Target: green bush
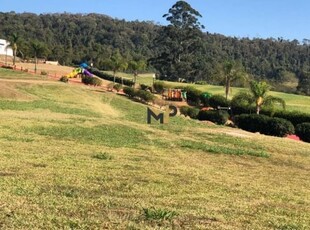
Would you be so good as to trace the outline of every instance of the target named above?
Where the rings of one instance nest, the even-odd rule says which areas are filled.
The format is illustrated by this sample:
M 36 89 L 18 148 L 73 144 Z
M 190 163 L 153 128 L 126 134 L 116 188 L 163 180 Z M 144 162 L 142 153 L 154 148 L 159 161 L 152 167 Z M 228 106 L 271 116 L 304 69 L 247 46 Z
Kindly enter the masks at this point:
M 186 106 L 182 106 L 181 108 L 180 106 L 180 114 L 183 114 L 184 116 L 188 116 L 188 111 L 190 107 Z
M 307 122 L 299 124 L 296 126 L 296 130 L 295 132 L 298 137 L 303 141 L 308 142 L 310 143 L 310 122 Z
M 274 112 L 274 113 L 271 111 L 262 110 L 261 113 L 271 116 L 285 119 L 289 121 L 296 127 L 298 124 L 303 123 L 310 123 L 310 114 L 306 113 L 299 112 L 295 111 L 282 111 L 284 110 Z
M 99 79 L 95 77 L 85 76 L 82 77 L 82 82 L 87 85 L 99 86 L 102 85 L 102 81 Z
M 132 98 L 133 97 L 136 95 L 136 90 L 134 88 L 130 87 L 125 87 L 124 86 L 123 91 L 127 96 Z
M 185 91 L 187 92 L 186 96 L 187 94 L 187 99 L 188 103 L 196 106 L 199 106 L 201 102 L 200 98 L 202 93 L 203 92 L 193 87 L 189 86 L 188 86 L 184 88 L 184 92 Z
M 139 90 L 136 92 L 136 96 L 140 98 L 142 101 L 147 102 L 153 101 L 155 98 L 153 94 L 147 91 L 143 90 Z
M 41 75 L 48 75 L 48 72 L 47 72 L 43 70 L 41 71 Z
M 180 109 L 180 113 L 186 116 L 188 116 L 193 119 L 197 119 L 199 111 L 199 109 L 197 108 L 186 106 L 182 106 Z
M 208 110 L 210 111 L 200 110 L 198 114 L 198 120 L 206 120 L 214 122 L 214 123 L 222 125 L 226 123 L 229 117 L 229 115 L 227 111 L 215 110 Z
M 265 115 L 251 114 L 243 114 L 241 115 L 235 116 L 234 120 L 236 125 L 240 128 L 247 131 L 254 132 L 259 132 L 263 134 L 282 137 L 286 136 L 286 135 L 294 133 L 294 127 L 292 123 L 284 119 L 279 118 L 275 118 L 269 117 Z
M 117 83 L 117 84 L 114 85 L 113 88 L 114 89 L 118 92 L 122 89 L 122 85 Z
M 69 80 L 67 76 L 63 76 L 58 80 L 65 83 L 68 83 Z
M 206 107 L 209 106 L 209 100 L 212 96 L 211 94 L 207 92 L 204 92 L 200 94 L 200 100 L 204 107 L 205 105 Z
M 241 129 L 251 132 L 261 132 L 265 129 L 266 129 L 269 118 L 268 116 L 255 114 L 242 114 L 234 117 L 234 121 L 237 126 Z
M 155 91 L 160 94 L 163 93 L 164 89 L 169 87 L 163 82 L 158 81 L 154 83 L 153 86 Z
M 214 108 L 218 108 L 219 106 L 222 107 L 226 107 L 230 106 L 230 102 L 227 100 L 226 99 L 224 96 L 220 95 L 214 95 L 209 98 L 209 105 Z
M 265 128 L 263 134 L 275 136 L 283 137 L 289 134 L 293 134 L 295 130 L 293 125 L 290 121 L 280 118 L 270 118 L 267 123 L 267 128 Z

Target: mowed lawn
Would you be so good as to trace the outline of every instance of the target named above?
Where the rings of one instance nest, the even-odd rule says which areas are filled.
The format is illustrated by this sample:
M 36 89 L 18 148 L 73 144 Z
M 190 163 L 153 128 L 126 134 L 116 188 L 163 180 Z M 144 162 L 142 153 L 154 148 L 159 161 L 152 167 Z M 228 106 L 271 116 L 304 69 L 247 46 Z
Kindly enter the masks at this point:
M 172 117 L 169 124 L 161 125 L 154 121 L 151 125 L 146 124 L 146 105 L 131 101 L 124 97 L 92 87 L 33 78 L 29 76 L 21 76 L 11 71 L 0 69 L 0 164 L 0 229 L 309 229 L 310 217 L 310 144 L 283 138 L 271 137 L 246 132 L 236 129 L 197 122 L 180 116 Z M 9 75 L 3 79 L 4 74 Z

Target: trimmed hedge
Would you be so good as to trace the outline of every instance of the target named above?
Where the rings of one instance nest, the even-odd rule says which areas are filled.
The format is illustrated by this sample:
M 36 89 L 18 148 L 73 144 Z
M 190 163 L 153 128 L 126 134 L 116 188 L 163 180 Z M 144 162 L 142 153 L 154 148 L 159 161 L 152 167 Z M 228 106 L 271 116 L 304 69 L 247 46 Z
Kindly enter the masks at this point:
M 229 115 L 227 111 L 217 110 L 208 110 L 210 111 L 200 110 L 198 116 L 198 120 L 206 120 L 211 121 L 217 124 L 222 125 L 226 123 L 229 117 Z
M 310 114 L 296 111 L 277 111 L 273 113 L 270 111 L 262 110 L 261 113 L 271 116 L 285 119 L 291 122 L 295 127 L 299 124 L 304 123 L 310 123 Z
M 95 77 L 86 76 L 82 76 L 82 83 L 86 84 L 87 85 L 99 86 L 102 85 L 102 81 L 99 79 Z
M 90 68 L 89 71 L 90 72 L 95 75 L 102 79 L 110 81 L 114 81 L 114 76 L 103 72 L 95 68 Z M 117 77 L 116 75 L 115 80 L 115 82 L 121 84 L 123 84 L 129 86 L 133 86 L 134 84 L 135 83 L 131 80 L 125 78 Z
M 124 86 L 123 91 L 127 96 L 132 98 L 133 97 L 136 95 L 136 90 L 134 88 L 130 87 L 125 87 Z
M 214 108 L 217 108 L 219 106 L 223 107 L 227 107 L 230 106 L 230 102 L 227 100 L 226 99 L 224 96 L 220 95 L 214 95 L 209 98 L 209 105 Z
M 282 137 L 286 136 L 286 135 L 294 133 L 294 128 L 293 124 L 289 121 L 281 118 L 275 118 L 264 115 L 252 114 L 244 114 L 236 116 L 235 116 L 234 120 L 236 125 L 240 128 L 247 131 L 254 132 L 259 132 L 262 134 Z
M 188 116 L 193 119 L 197 119 L 199 111 L 199 109 L 197 108 L 195 108 L 187 106 L 182 106 L 180 109 L 180 113 L 186 116 Z
M 193 87 L 189 86 L 185 87 L 182 89 L 188 93 L 186 93 L 187 99 L 187 100 L 190 104 L 194 105 L 199 106 L 201 102 L 201 95 L 203 92 Z
M 158 82 L 154 82 L 153 86 L 155 91 L 160 94 L 163 93 L 164 89 L 169 87 L 163 82 L 157 81 Z
M 302 123 L 297 125 L 296 128 L 296 132 L 295 132 L 298 137 L 303 141 L 308 142 L 310 143 L 310 123 L 306 122 L 307 123 Z
M 153 94 L 147 91 L 143 90 L 137 90 L 135 94 L 135 96 L 141 99 L 142 101 L 147 102 L 154 101 L 155 97 Z

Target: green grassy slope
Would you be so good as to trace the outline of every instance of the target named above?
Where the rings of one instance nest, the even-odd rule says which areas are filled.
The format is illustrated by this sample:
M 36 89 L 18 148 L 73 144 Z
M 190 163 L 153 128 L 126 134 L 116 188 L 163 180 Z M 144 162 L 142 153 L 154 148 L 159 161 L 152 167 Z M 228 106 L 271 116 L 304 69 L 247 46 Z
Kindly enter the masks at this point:
M 0 229 L 7 229 L 262 229 L 308 229 L 310 221 L 309 176 L 310 155 L 309 144 L 291 140 L 248 133 L 240 130 L 196 122 L 179 116 L 171 118 L 170 124 L 160 125 L 155 122 L 150 125 L 146 125 L 146 106 L 129 100 L 124 97 L 102 91 L 98 88 L 38 80 L 20 81 L 20 77 L 11 71 L 9 80 L 4 81 L 0 76 L 0 87 L 7 89 L 0 94 Z

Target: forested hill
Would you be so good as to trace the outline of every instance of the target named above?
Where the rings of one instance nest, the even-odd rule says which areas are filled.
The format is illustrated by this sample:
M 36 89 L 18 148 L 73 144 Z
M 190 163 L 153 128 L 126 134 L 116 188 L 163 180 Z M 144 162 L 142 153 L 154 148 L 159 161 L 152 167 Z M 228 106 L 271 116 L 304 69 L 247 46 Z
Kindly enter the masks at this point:
M 114 19 L 105 15 L 95 14 L 42 14 L 38 15 L 29 13 L 18 14 L 10 11 L 10 13 L 0 13 L 0 38 L 10 40 L 13 33 L 18 34 L 18 48 L 21 52 L 17 54 L 25 59 L 33 56 L 30 43 L 35 40 L 42 42 L 45 48 L 41 56 L 51 60 L 57 60 L 62 64 L 78 63 L 83 60 L 93 62 L 96 67 L 105 68 L 106 59 L 109 59 L 116 48 L 128 60 L 147 60 L 156 54 L 154 39 L 159 32 L 160 26 L 151 22 L 127 21 Z M 237 60 L 241 62 L 247 71 L 259 79 L 267 79 L 278 82 L 290 82 L 303 77 L 302 71 L 310 71 L 310 40 L 306 39 L 300 42 L 296 40 L 290 41 L 278 38 L 262 39 L 234 38 L 216 34 L 204 33 L 204 41 L 206 52 L 204 57 L 205 63 L 203 73 L 198 80 L 204 80 L 216 83 L 216 74 L 220 64 L 227 60 Z

